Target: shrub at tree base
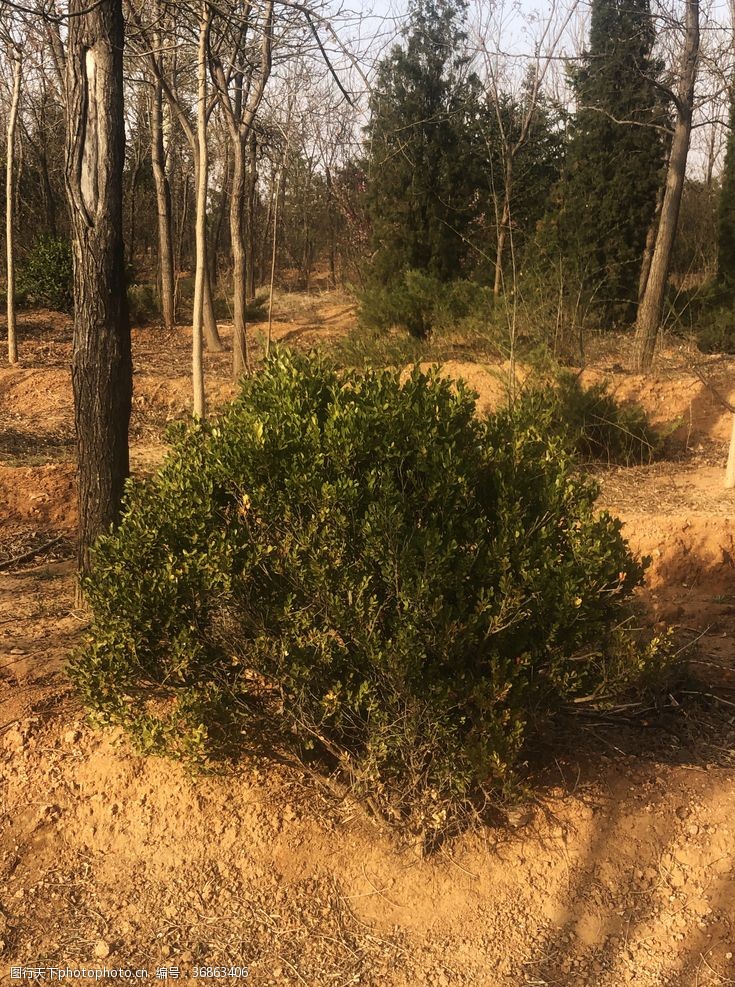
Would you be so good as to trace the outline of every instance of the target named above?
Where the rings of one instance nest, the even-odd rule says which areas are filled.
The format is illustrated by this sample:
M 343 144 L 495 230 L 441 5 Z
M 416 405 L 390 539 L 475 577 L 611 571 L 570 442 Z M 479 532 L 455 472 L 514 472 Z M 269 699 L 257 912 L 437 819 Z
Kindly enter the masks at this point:
M 462 803 L 507 785 L 530 723 L 574 699 L 608 699 L 656 668 L 657 647 L 638 648 L 621 629 L 628 599 L 644 573 L 621 537 L 619 521 L 593 511 L 596 487 L 576 474 L 562 440 L 504 414 L 478 421 L 473 396 L 460 385 L 417 370 L 401 385 L 397 372 L 339 373 L 319 360 L 278 353 L 258 375 L 245 379 L 240 396 L 218 422 L 182 431 L 155 479 L 131 483 L 120 529 L 98 541 L 93 572 L 84 585 L 94 615 L 88 642 L 72 663 L 72 676 L 98 719 L 127 726 L 141 749 L 203 759 L 235 740 L 245 751 L 272 744 L 339 771 L 382 812 L 427 828 L 442 828 Z

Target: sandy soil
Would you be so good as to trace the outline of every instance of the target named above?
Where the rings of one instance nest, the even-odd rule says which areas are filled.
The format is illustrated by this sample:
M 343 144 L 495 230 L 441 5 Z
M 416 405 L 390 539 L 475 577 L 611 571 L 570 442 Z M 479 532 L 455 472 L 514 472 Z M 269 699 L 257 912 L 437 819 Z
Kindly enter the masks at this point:
M 715 985 L 735 982 L 735 706 L 729 691 L 735 659 L 735 524 L 732 498 L 720 486 L 730 422 L 713 392 L 692 371 L 693 353 L 670 348 L 663 355 L 660 373 L 643 380 L 603 354 L 586 377 L 610 379 L 620 396 L 638 399 L 658 421 L 676 426 L 677 458 L 648 468 L 601 470 L 602 505 L 622 516 L 632 546 L 652 559 L 643 598 L 652 622 L 675 623 L 684 638 L 698 637 L 696 696 L 659 720 L 614 725 L 583 723 L 565 744 L 553 737 L 537 761 L 538 797 L 510 811 L 503 824 L 466 834 L 425 859 L 349 804 L 336 802 L 296 768 L 268 763 L 248 764 L 227 773 L 194 778 L 178 763 L 137 757 L 119 734 L 92 731 L 64 677 L 64 660 L 84 627 L 84 615 L 74 610 L 72 540 L 76 515 L 68 319 L 40 311 L 20 320 L 21 366 L 0 371 L 0 980 L 10 979 L 11 967 L 139 969 L 178 969 L 181 981 L 206 980 L 207 967 L 248 968 L 250 983 L 329 985 L 601 985 Z M 188 410 L 188 331 L 166 336 L 151 326 L 133 334 L 136 366 L 132 457 L 135 470 L 149 470 L 161 455 L 163 426 Z M 335 338 L 349 326 L 353 311 L 343 298 L 307 298 L 274 326 L 276 338 L 307 348 Z M 467 378 L 489 408 L 504 398 L 503 368 L 452 362 L 446 372 Z M 214 404 L 232 393 L 226 353 L 207 355 L 209 399 Z M 699 358 L 715 388 L 735 399 L 733 361 Z

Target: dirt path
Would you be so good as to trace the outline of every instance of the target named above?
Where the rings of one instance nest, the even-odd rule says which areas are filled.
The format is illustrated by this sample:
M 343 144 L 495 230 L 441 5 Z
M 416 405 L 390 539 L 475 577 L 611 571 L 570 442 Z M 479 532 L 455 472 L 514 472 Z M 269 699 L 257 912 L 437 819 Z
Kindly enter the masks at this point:
M 484 829 L 447 844 L 427 861 L 370 821 L 352 804 L 337 804 L 293 768 L 263 763 L 195 780 L 178 763 L 138 757 L 120 735 L 93 731 L 64 679 L 63 660 L 78 640 L 85 617 L 74 610 L 72 545 L 75 517 L 68 322 L 39 313 L 21 322 L 22 368 L 0 370 L 0 564 L 37 547 L 39 555 L 0 570 L 0 979 L 9 981 L 11 966 L 117 968 L 179 968 L 181 982 L 193 982 L 196 967 L 248 968 L 250 983 L 302 985 L 570 985 L 691 987 L 735 982 L 735 732 L 732 708 L 702 697 L 655 730 L 639 724 L 623 735 L 601 724 L 582 724 L 571 742 L 547 755 L 538 798 L 512 812 L 507 825 Z M 615 386 L 651 405 L 661 420 L 676 420 L 685 432 L 680 460 L 639 469 L 604 471 L 602 505 L 621 515 L 633 548 L 653 557 L 643 599 L 653 618 L 700 634 L 701 690 L 730 685 L 735 657 L 735 524 L 732 499 L 720 490 L 728 419 L 683 362 L 646 384 L 614 369 Z M 137 330 L 133 463 L 137 470 L 150 470 L 160 456 L 162 428 L 188 408 L 187 332 L 163 340 L 155 329 Z M 277 321 L 276 336 L 306 347 L 344 331 L 351 315 L 342 300 L 325 298 Z M 222 400 L 231 393 L 225 354 L 207 357 L 211 399 Z M 471 366 L 465 372 L 489 407 L 500 393 L 493 369 Z M 724 390 L 732 367 L 719 362 L 716 379 Z

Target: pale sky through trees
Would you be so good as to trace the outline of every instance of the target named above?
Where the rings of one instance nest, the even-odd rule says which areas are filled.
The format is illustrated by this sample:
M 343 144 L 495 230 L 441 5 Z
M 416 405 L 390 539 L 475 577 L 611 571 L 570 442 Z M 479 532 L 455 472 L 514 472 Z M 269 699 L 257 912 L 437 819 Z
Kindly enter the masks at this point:
M 470 49 L 476 45 L 479 54 L 478 33 L 484 38 L 488 52 L 497 55 L 498 65 L 510 88 L 515 88 L 524 76 L 546 22 L 551 14 L 559 21 L 563 20 L 571 4 L 576 8 L 552 60 L 545 87 L 555 98 L 565 102 L 571 98 L 565 81 L 565 66 L 568 60 L 577 56 L 586 44 L 589 26 L 590 0 L 562 0 L 554 5 L 527 0 L 492 3 L 470 0 L 468 15 Z M 688 169 L 692 178 L 703 179 L 714 143 L 715 176 L 722 166 L 726 125 L 722 92 L 729 83 L 732 46 L 729 4 L 726 0 L 713 0 L 703 9 L 702 26 L 703 49 L 697 91 L 697 106 Z M 363 0 L 346 6 L 338 17 L 342 24 L 342 34 L 363 57 L 363 71 L 369 81 L 372 77 L 376 64 L 400 38 L 400 33 L 409 21 L 408 0 Z M 665 0 L 652 0 L 652 12 L 658 28 L 670 18 L 670 3 Z M 674 35 L 666 44 L 667 50 L 661 57 L 675 70 L 678 64 L 678 36 Z M 342 61 L 339 52 L 334 51 L 336 63 Z M 713 116 L 711 104 L 717 104 L 718 112 Z M 362 81 L 354 91 L 366 88 Z M 711 102 L 706 99 L 708 93 L 715 97 Z M 680 3 L 673 12 L 679 12 Z

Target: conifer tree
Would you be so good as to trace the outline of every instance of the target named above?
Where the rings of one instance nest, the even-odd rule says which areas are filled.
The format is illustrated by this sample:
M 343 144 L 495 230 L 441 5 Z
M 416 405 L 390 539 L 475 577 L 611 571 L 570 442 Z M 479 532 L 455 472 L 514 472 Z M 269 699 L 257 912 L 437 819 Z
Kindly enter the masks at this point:
M 467 69 L 462 23 L 465 15 L 465 0 L 413 0 L 405 45 L 395 47 L 379 66 L 377 82 L 370 104 L 371 118 L 367 131 L 369 189 L 367 207 L 373 230 L 372 276 L 382 284 L 396 279 L 407 269 L 418 269 L 443 281 L 460 276 L 468 247 L 463 237 L 480 205 L 476 191 L 481 181 L 479 129 L 477 125 L 479 82 Z
M 602 326 L 630 323 L 634 320 L 641 262 L 647 233 L 654 216 L 657 190 L 661 181 L 664 159 L 663 108 L 655 80 L 662 68 L 652 55 L 654 35 L 648 0 L 593 0 L 589 45 L 579 65 L 570 71 L 577 107 L 571 129 L 565 174 L 560 191 L 561 209 L 558 224 L 562 252 Z

